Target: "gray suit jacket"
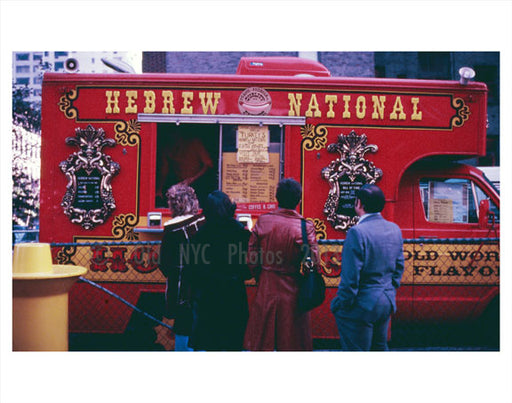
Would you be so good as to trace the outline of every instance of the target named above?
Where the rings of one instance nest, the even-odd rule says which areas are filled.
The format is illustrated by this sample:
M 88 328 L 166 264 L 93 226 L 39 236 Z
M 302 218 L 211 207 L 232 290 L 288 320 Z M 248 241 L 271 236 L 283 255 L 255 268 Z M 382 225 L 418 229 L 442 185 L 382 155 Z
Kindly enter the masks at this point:
M 349 230 L 343 248 L 341 278 L 337 294 L 331 303 L 331 310 L 337 315 L 352 317 L 351 312 L 372 311 L 383 293 L 387 296 L 393 307 L 393 312 L 396 312 L 396 290 L 400 285 L 404 267 L 403 242 L 400 228 L 395 224 L 386 220 L 379 214 L 373 214 L 366 218 L 360 223 Z

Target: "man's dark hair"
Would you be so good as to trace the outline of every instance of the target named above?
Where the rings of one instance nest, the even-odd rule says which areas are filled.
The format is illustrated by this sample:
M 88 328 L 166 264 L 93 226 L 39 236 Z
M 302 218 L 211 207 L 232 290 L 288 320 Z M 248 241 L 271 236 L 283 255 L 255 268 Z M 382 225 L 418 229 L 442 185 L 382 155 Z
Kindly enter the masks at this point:
M 295 209 L 301 199 L 302 193 L 302 188 L 300 184 L 295 180 L 291 178 L 286 178 L 278 182 L 276 193 L 276 198 L 278 202 L 278 206 L 281 208 L 290 209 Z
M 375 213 L 380 212 L 383 210 L 385 203 L 385 198 L 384 194 L 381 189 L 377 186 L 373 184 L 366 184 L 361 187 L 356 193 L 356 198 L 360 200 L 364 209 L 366 213 Z

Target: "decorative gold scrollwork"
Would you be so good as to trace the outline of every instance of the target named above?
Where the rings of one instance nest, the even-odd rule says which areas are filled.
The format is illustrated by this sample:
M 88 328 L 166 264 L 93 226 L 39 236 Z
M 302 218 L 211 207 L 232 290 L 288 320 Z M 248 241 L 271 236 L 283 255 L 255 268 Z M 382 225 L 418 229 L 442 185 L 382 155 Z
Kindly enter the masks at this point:
M 115 135 L 116 141 L 121 145 L 128 146 L 134 146 L 140 143 L 140 138 L 139 133 L 141 128 L 141 124 L 136 119 L 132 119 L 127 122 L 123 121 L 119 121 L 114 125 Z
M 320 219 L 316 218 L 312 219 L 311 220 L 313 221 L 315 229 L 317 239 L 326 239 L 327 235 L 326 230 L 326 226 L 324 221 Z
M 75 90 L 69 90 L 61 97 L 59 103 L 58 101 L 59 110 L 63 112 L 68 119 L 73 119 L 77 118 L 78 114 L 78 110 L 73 106 L 73 101 L 77 99 L 79 93 Z
M 303 138 L 302 144 L 304 149 L 310 151 L 315 150 L 319 150 L 326 147 L 328 130 L 325 126 L 315 126 L 310 124 L 306 124 L 305 126 L 301 127 L 301 135 Z
M 77 249 L 76 245 L 72 245 L 74 246 L 65 246 L 60 250 L 59 251 L 56 256 L 57 264 L 63 265 L 74 264 L 75 264 L 72 259 L 72 257 L 76 255 Z
M 114 147 L 116 143 L 113 139 L 106 138 L 103 129 L 96 129 L 89 124 L 86 129 L 76 128 L 74 137 L 65 138 L 66 144 L 78 147 L 79 151 L 72 154 L 64 161 L 59 164 L 61 171 L 65 174 L 68 181 L 67 189 L 62 201 L 61 205 L 72 223 L 79 224 L 86 230 L 92 229 L 96 226 L 104 223 L 116 206 L 112 191 L 111 182 L 114 176 L 118 174 L 120 167 L 117 162 L 112 161 L 111 157 L 102 153 L 102 149 L 106 146 Z
M 121 214 L 114 217 L 112 224 L 112 233 L 116 239 L 138 240 L 138 234 L 134 233 L 134 229 L 138 222 L 138 218 L 133 214 Z
M 328 152 L 333 153 L 338 152 L 340 157 L 333 161 L 326 167 L 322 171 L 323 178 L 328 181 L 331 188 L 324 206 L 324 212 L 327 216 L 327 221 L 331 223 L 335 230 L 347 230 L 352 226 L 356 224 L 358 220 L 354 210 L 355 192 L 365 184 L 377 182 L 382 176 L 382 170 L 375 167 L 373 163 L 365 159 L 364 156 L 368 151 L 374 153 L 378 151 L 377 145 L 367 145 L 367 138 L 365 134 L 357 135 L 353 130 L 347 135 L 339 134 L 337 143 L 330 144 L 327 148 Z
M 468 120 L 471 113 L 468 106 L 467 106 L 462 98 L 456 98 L 452 100 L 452 105 L 456 111 L 456 115 L 452 117 L 452 124 L 456 127 L 461 127 Z

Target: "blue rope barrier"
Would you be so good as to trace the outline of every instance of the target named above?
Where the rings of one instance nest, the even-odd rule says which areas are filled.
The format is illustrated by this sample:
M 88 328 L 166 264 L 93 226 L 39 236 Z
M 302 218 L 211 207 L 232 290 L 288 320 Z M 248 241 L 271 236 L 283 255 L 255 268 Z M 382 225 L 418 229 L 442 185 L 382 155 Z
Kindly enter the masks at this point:
M 80 275 L 79 279 L 84 282 L 92 286 L 101 290 L 111 296 L 117 299 L 128 306 L 149 319 L 154 321 L 163 326 L 173 331 L 173 327 L 163 322 L 149 314 L 143 311 L 139 308 L 129 302 L 118 295 L 107 289 L 92 281 L 87 279 Z
M 487 243 L 491 244 L 495 243 L 499 243 L 500 238 L 416 238 L 412 239 L 404 239 L 403 242 L 407 244 L 470 244 Z M 317 244 L 324 245 L 343 245 L 345 240 L 341 239 L 329 239 L 331 240 L 320 239 Z
M 51 248 L 52 247 L 78 246 L 88 246 L 107 245 L 105 246 L 118 245 L 126 246 L 135 245 L 160 245 L 162 241 L 117 241 L 119 242 L 113 241 L 97 241 L 95 242 L 84 242 L 76 243 L 78 242 L 60 243 L 50 243 Z
M 500 238 L 419 238 L 403 239 L 404 243 L 413 244 L 411 243 L 434 244 L 444 243 L 451 244 L 468 244 L 487 243 L 491 244 L 500 242 Z M 69 243 L 51 243 L 50 246 L 53 247 L 80 246 L 84 247 L 87 246 L 119 246 L 152 245 L 160 246 L 162 241 L 123 241 L 121 242 L 109 241 L 107 242 L 91 242 Z M 343 239 L 319 239 L 317 244 L 324 245 L 343 245 L 345 240 Z

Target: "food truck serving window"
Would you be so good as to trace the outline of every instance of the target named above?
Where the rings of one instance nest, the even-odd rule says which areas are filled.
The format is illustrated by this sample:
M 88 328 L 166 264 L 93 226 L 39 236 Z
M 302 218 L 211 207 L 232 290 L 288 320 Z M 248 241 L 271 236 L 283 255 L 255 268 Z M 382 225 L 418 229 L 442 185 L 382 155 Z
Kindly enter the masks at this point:
M 282 161 L 284 137 L 284 126 L 275 124 L 254 124 L 236 123 L 219 124 L 190 122 L 182 124 L 170 123 L 157 123 L 157 135 L 155 195 L 155 208 L 167 208 L 165 192 L 176 183 L 186 183 L 194 188 L 201 204 L 211 191 L 219 189 L 228 194 L 240 207 L 249 209 L 255 205 L 267 205 L 275 203 L 275 188 L 282 174 Z
M 420 182 L 420 187 L 425 216 L 429 222 L 444 223 L 478 223 L 478 208 L 480 201 L 487 198 L 486 194 L 473 182 L 467 179 L 448 178 L 446 179 L 436 178 L 434 179 L 422 179 Z M 495 213 L 496 222 L 499 222 L 499 211 L 496 205 L 490 200 L 490 211 Z
M 283 147 L 282 128 L 277 126 L 241 125 L 229 125 L 224 127 L 222 135 L 222 154 L 220 164 L 220 188 L 234 201 L 240 205 L 252 205 L 275 203 L 275 188 L 281 176 L 281 154 Z

